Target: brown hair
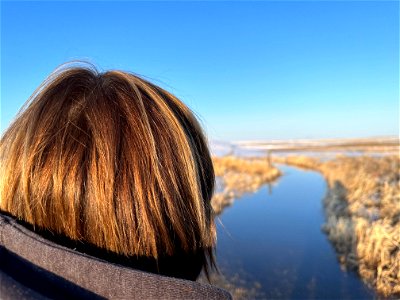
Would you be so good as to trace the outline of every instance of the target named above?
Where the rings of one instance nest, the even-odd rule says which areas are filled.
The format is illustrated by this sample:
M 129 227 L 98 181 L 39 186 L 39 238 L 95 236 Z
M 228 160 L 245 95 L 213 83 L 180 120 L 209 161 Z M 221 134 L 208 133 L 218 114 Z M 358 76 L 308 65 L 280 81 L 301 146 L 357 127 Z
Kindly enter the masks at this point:
M 215 243 L 215 227 L 210 203 L 214 186 L 214 172 L 207 143 L 200 126 L 193 114 L 182 102 L 169 92 L 133 74 L 120 71 L 108 71 L 100 74 L 91 64 L 63 65 L 50 75 L 31 97 L 1 138 L 0 150 L 1 170 L 0 193 L 0 209 L 34 226 L 126 256 L 143 256 L 157 258 L 163 255 L 174 255 L 177 251 L 190 252 L 203 251 L 208 262 L 202 261 L 205 268 L 213 259 L 212 248 Z

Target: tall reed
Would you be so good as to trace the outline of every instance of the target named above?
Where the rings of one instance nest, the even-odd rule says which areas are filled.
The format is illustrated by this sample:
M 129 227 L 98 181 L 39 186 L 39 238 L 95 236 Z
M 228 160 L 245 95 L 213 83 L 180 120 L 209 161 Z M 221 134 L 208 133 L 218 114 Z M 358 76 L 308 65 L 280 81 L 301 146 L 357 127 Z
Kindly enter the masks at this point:
M 269 160 L 265 158 L 241 158 L 233 156 L 227 156 L 223 157 L 213 157 L 213 161 L 214 169 L 217 179 L 220 184 L 219 190 L 217 190 L 213 197 L 211 202 L 214 210 L 217 214 L 221 213 L 224 207 L 232 204 L 234 200 L 242 196 L 243 194 L 257 191 L 262 185 L 276 180 L 281 174 L 279 170 L 271 164 Z
M 335 247 L 342 267 L 356 270 L 364 281 L 374 287 L 381 294 L 385 296 L 400 296 L 400 176 L 399 172 L 400 160 L 399 156 L 369 157 L 371 156 L 351 157 L 341 156 L 331 160 L 324 162 L 308 157 L 297 156 L 273 160 L 321 172 L 328 182 L 328 190 L 324 200 L 326 219 L 323 229 Z

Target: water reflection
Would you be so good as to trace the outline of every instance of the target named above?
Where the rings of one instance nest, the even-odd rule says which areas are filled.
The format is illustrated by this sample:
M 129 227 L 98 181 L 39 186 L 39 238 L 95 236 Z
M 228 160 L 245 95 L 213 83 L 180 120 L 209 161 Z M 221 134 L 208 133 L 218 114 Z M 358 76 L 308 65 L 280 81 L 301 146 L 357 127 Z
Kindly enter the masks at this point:
M 222 225 L 217 223 L 218 236 L 217 259 L 221 269 L 223 281 L 220 286 L 226 288 L 230 285 L 239 289 L 239 293 L 232 288 L 235 298 L 369 298 L 374 296 L 373 292 L 365 286 L 355 274 L 343 272 L 338 264 L 334 250 L 325 236 L 320 229 L 324 221 L 322 202 L 326 187 L 324 179 L 318 173 L 303 171 L 289 167 L 281 167 L 285 174 L 277 183 L 263 187 L 257 193 L 245 196 L 232 206 L 225 209 L 220 217 Z

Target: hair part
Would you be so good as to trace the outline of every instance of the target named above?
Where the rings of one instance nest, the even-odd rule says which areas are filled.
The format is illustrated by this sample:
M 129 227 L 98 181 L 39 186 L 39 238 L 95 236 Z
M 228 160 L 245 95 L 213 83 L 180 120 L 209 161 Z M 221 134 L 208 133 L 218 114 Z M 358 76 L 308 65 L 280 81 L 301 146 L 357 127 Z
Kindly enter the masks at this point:
M 1 168 L 0 191 L 0 209 L 34 226 L 126 256 L 143 256 L 157 258 L 164 255 L 174 255 L 177 251 L 193 252 L 204 251 L 206 259 L 204 266 L 214 261 L 212 250 L 215 244 L 215 229 L 213 212 L 210 203 L 214 188 L 214 172 L 206 139 L 198 122 L 189 108 L 169 92 L 131 73 L 116 71 L 99 72 L 91 65 L 67 66 L 54 71 L 34 93 L 1 138 L 0 151 Z

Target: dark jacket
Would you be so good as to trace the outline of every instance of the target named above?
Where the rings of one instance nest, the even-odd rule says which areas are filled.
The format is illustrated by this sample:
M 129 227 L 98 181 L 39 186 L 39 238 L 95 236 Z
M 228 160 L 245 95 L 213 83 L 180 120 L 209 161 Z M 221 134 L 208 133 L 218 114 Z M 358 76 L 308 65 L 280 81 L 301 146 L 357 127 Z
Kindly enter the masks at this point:
M 12 218 L 0 213 L 0 299 L 102 299 L 106 298 L 117 299 L 231 299 L 230 294 L 223 290 L 207 284 L 201 284 L 197 282 L 159 275 L 137 270 L 103 260 L 60 245 L 41 236 L 17 222 Z

